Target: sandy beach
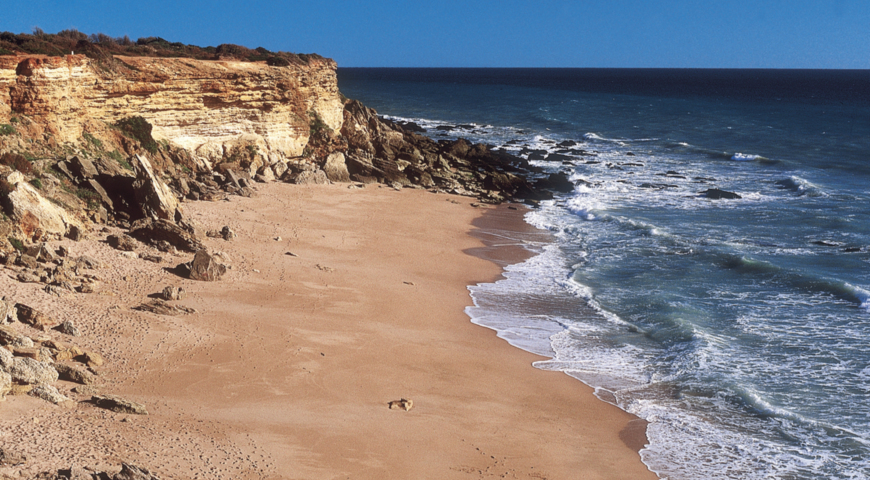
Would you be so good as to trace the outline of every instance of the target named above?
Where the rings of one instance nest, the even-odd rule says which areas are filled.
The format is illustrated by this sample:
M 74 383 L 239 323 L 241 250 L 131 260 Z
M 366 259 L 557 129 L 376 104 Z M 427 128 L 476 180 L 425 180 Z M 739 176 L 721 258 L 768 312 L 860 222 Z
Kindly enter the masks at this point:
M 144 466 L 163 479 L 467 479 L 492 478 L 579 479 L 654 479 L 636 452 L 645 442 L 643 422 L 593 396 L 591 389 L 563 373 L 539 371 L 530 364 L 540 358 L 512 347 L 489 330 L 472 324 L 463 309 L 472 302 L 466 285 L 497 279 L 502 265 L 522 258 L 522 248 L 499 246 L 492 229 L 524 229 L 520 211 L 505 206 L 473 208 L 469 198 L 382 187 L 348 188 L 347 184 L 307 186 L 260 184 L 256 198 L 231 197 L 226 201 L 184 203 L 185 213 L 204 230 L 229 226 L 238 236 L 232 241 L 207 237 L 209 250 L 224 252 L 232 267 L 219 282 L 197 282 L 174 275 L 171 268 L 192 258 L 190 254 L 173 255 L 160 264 L 126 257 L 100 240 L 111 232 L 95 233 L 85 242 L 60 241 L 75 255 L 91 255 L 107 265 L 95 272 L 104 280 L 96 293 L 56 297 L 0 274 L 0 288 L 5 294 L 43 309 L 60 321 L 73 319 L 84 332 L 74 342 L 100 352 L 107 360 L 100 370 L 100 391 L 119 395 L 147 405 L 149 416 L 114 414 L 85 402 L 89 397 L 70 392 L 75 383 L 59 382 L 61 392 L 80 402 L 67 409 L 27 396 L 10 396 L 0 407 L 0 446 L 27 454 L 28 464 L 0 469 L 0 474 L 23 475 L 74 465 L 116 471 L 122 461 Z M 163 316 L 131 310 L 168 285 L 183 286 L 188 297 L 179 303 L 198 312 L 183 316 Z M 411 410 L 388 409 L 388 401 L 413 399 Z M 56 332 L 43 333 L 23 326 L 34 336 L 71 340 Z M 140 253 L 161 253 L 141 245 Z

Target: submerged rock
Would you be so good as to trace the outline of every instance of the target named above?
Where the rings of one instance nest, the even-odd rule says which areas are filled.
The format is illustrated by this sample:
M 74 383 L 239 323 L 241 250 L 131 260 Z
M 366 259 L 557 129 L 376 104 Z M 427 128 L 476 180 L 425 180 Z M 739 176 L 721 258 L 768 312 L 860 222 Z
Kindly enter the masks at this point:
M 740 199 L 742 198 L 739 194 L 719 189 L 709 189 L 700 193 L 708 198 L 716 200 L 721 199 Z

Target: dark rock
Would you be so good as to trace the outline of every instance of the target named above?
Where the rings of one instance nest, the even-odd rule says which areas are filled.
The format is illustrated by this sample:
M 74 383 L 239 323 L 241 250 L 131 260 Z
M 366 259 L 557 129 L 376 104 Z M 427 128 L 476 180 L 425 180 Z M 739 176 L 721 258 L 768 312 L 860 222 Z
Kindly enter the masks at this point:
M 165 242 L 179 249 L 194 252 L 204 248 L 204 244 L 200 241 L 198 233 L 191 227 L 185 228 L 167 220 L 159 219 L 146 218 L 138 220 L 131 225 L 130 230 L 130 235 L 141 240 L 146 243 L 160 247 L 161 242 Z
M 78 226 L 72 225 L 69 229 L 66 236 L 72 240 L 77 242 L 84 239 L 84 233 L 82 229 Z
M 50 327 L 56 325 L 55 321 L 45 314 L 25 304 L 17 303 L 16 307 L 18 314 L 18 320 L 36 328 Z
M 713 199 L 741 199 L 742 197 L 736 193 L 723 190 L 719 189 L 709 189 L 700 193 L 708 198 Z
M 96 395 L 92 397 L 93 403 L 99 407 L 118 413 L 145 415 L 148 415 L 147 409 L 141 404 L 124 399 L 114 395 Z
M 574 183 L 570 181 L 564 173 L 556 173 L 549 175 L 547 179 L 542 179 L 535 182 L 534 187 L 536 189 L 546 189 L 564 193 L 570 192 L 574 190 Z
M 118 250 L 127 251 L 133 251 L 136 249 L 137 245 L 134 239 L 129 236 L 125 234 L 119 235 L 111 235 L 107 237 L 107 243 L 114 248 Z

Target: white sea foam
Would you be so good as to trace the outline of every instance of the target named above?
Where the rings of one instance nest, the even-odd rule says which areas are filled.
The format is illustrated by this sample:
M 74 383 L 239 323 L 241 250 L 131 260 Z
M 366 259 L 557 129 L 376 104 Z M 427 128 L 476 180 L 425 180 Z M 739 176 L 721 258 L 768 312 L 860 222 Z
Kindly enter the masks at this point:
M 762 159 L 761 155 L 751 154 L 735 153 L 731 158 L 732 160 L 737 161 L 752 161 Z

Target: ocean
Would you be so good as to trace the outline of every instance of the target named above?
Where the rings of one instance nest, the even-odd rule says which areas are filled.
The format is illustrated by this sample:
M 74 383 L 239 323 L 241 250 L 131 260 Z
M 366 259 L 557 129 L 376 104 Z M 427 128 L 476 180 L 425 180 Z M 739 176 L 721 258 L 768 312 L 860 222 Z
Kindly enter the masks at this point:
M 340 91 L 392 119 L 418 122 L 434 139 L 462 137 L 506 149 L 550 171 L 567 173 L 576 188 L 529 211 L 525 221 L 552 233 L 553 243 L 527 245 L 534 257 L 507 268 L 504 280 L 469 287 L 475 305 L 467 311 L 473 322 L 492 328 L 513 345 L 551 358 L 534 364 L 541 369 L 563 371 L 595 388 L 596 396 L 648 421 L 649 444 L 640 455 L 650 469 L 667 479 L 870 479 L 870 71 L 623 69 L 343 69 L 338 72 Z M 740 198 L 713 199 L 703 193 L 711 188 L 736 193 Z

